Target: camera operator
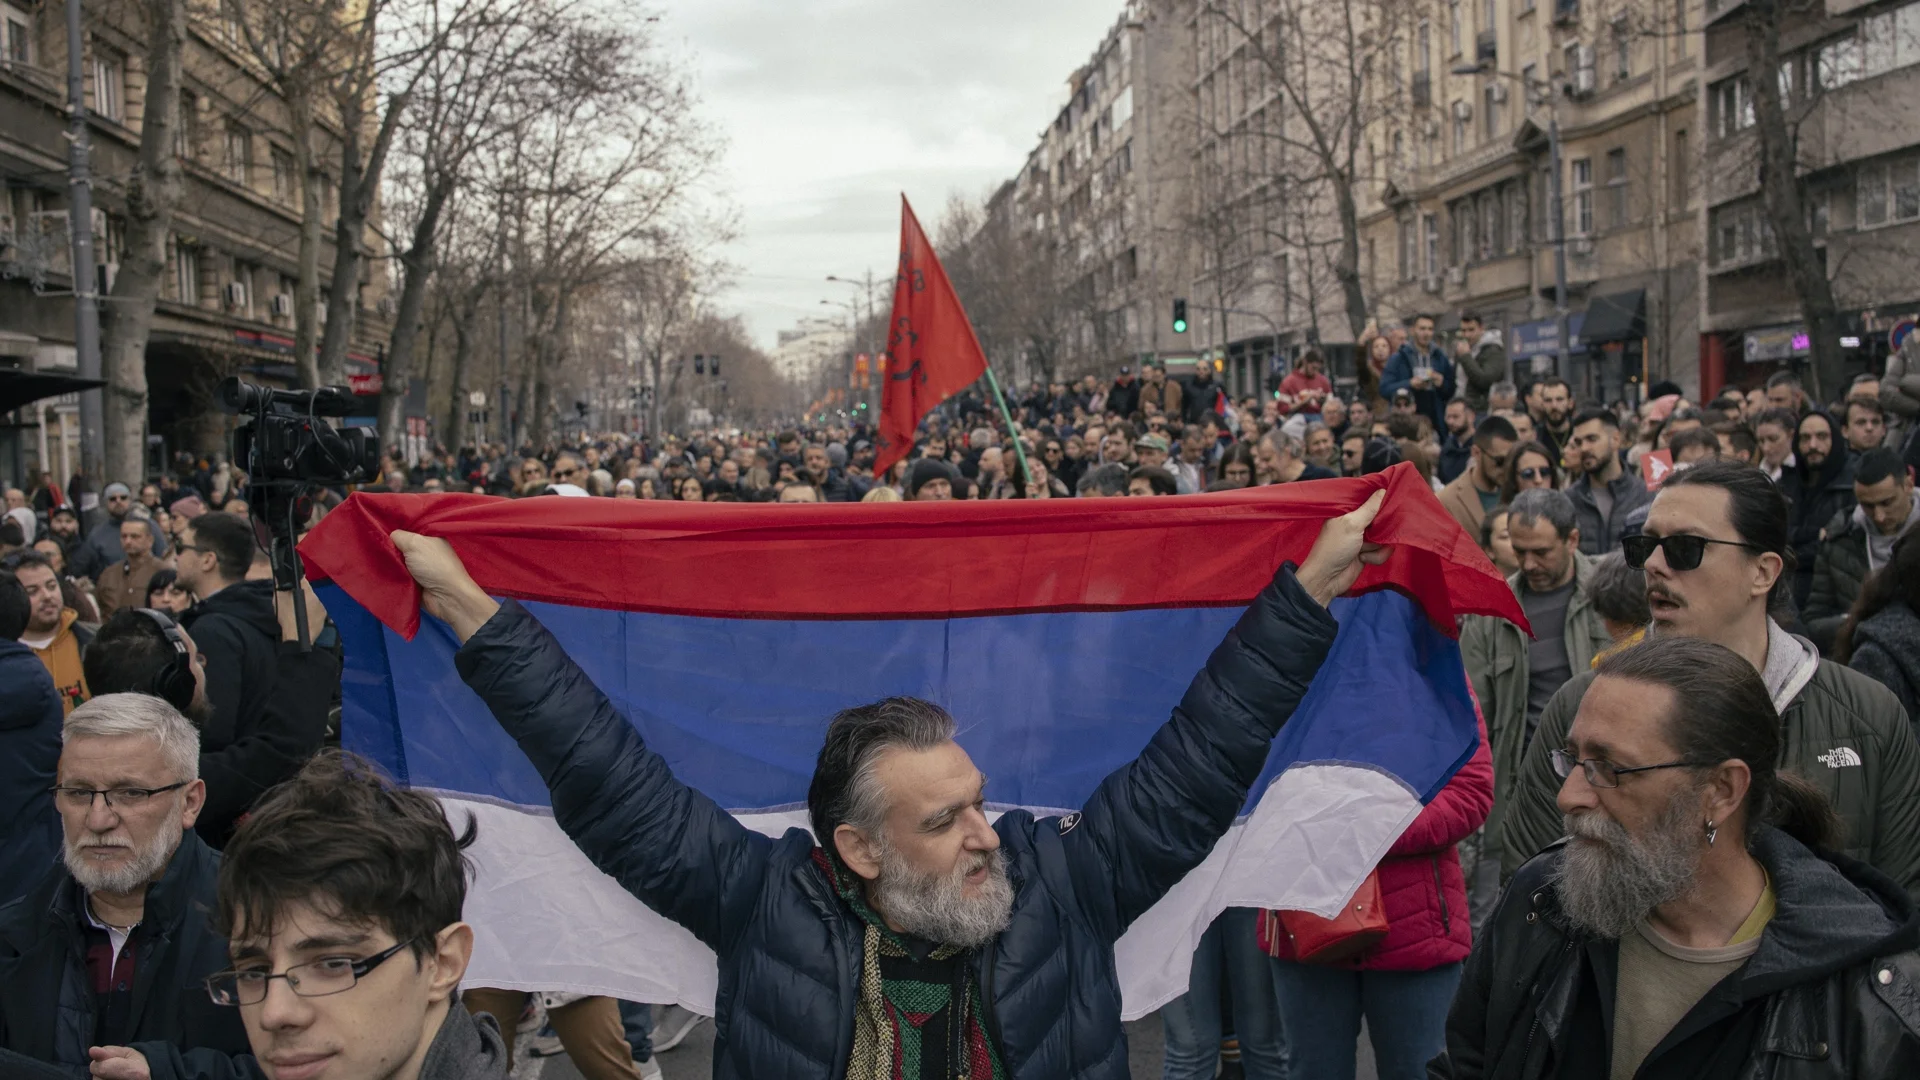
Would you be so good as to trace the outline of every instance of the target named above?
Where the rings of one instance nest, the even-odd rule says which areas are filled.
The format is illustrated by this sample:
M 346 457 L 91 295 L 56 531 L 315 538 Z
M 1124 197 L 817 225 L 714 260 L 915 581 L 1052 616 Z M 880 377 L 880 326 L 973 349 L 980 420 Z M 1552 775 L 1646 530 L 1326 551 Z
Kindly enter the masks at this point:
M 256 716 L 274 690 L 276 641 L 280 640 L 271 580 L 247 581 L 257 547 L 251 522 L 221 511 L 201 515 L 181 527 L 175 579 L 199 601 L 182 619 L 204 656 L 207 670 L 206 696 L 211 710 L 203 728 L 203 739 L 220 746 L 234 737 L 243 719 Z
M 339 674 L 338 654 L 325 649 L 300 650 L 290 593 L 280 593 L 268 601 L 275 639 L 264 662 L 266 675 L 274 677 L 271 691 L 228 726 L 221 726 L 212 693 L 220 681 L 214 665 L 223 662 L 208 649 L 204 617 L 190 630 L 176 626 L 162 613 L 149 610 L 122 611 L 103 625 L 86 656 L 87 677 L 96 694 L 132 691 L 162 697 L 201 728 L 200 774 L 206 785 L 206 800 L 195 829 L 208 844 L 221 848 L 239 820 L 266 789 L 296 774 L 322 743 Z M 310 588 L 301 587 L 310 627 L 319 629 L 327 616 Z

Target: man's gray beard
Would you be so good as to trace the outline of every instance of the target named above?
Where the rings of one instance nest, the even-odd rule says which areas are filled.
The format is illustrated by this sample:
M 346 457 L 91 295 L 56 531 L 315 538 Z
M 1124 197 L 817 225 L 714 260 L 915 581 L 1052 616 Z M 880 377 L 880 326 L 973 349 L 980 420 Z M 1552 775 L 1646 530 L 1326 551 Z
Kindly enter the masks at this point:
M 880 874 L 872 887 L 872 903 L 883 916 L 902 931 L 931 942 L 967 948 L 983 946 L 1004 930 L 1009 922 L 1013 896 L 1004 853 L 998 849 L 962 863 L 946 875 L 919 872 L 891 849 L 882 850 Z M 983 860 L 988 867 L 988 877 L 975 898 L 965 896 L 967 874 L 980 867 Z
M 183 838 L 184 828 L 177 814 L 170 814 L 148 848 L 136 852 L 132 860 L 115 869 L 106 869 L 90 864 L 81 853 L 83 848 L 70 839 L 64 845 L 63 856 L 66 867 L 73 876 L 89 893 L 100 891 L 119 894 L 129 893 L 157 878 L 167 865 Z
M 1634 931 L 1657 907 L 1681 896 L 1692 886 L 1703 852 L 1702 827 L 1698 819 L 1698 793 L 1690 787 L 1681 789 L 1642 839 L 1633 837 L 1622 826 L 1598 812 L 1563 815 L 1567 835 L 1575 838 L 1563 848 L 1554 879 L 1561 907 L 1573 925 L 1602 938 L 1619 939 Z

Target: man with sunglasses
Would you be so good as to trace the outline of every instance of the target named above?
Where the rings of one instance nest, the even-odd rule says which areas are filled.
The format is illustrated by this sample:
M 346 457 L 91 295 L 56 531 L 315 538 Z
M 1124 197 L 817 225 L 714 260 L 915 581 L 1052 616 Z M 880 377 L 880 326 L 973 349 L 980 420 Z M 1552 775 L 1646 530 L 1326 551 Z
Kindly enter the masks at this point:
M 1821 658 L 1810 641 L 1790 633 L 1769 616 L 1791 587 L 1788 507 L 1776 486 L 1757 469 L 1731 462 L 1708 461 L 1668 476 L 1650 509 L 1643 533 L 1622 540 L 1627 563 L 1644 571 L 1652 621 L 1648 636 L 1700 638 L 1729 648 L 1760 673 L 1772 703 L 1783 719 L 1782 765 L 1827 795 L 1845 825 L 1842 853 L 1873 866 L 1911 893 L 1920 893 L 1920 742 L 1897 698 L 1871 678 Z M 1564 833 L 1554 798 L 1561 785 L 1548 752 L 1566 745 L 1568 731 L 1595 676 L 1590 672 L 1575 675 L 1548 703 L 1521 767 L 1497 837 L 1507 875 Z
M 90 525 L 85 542 L 73 551 L 72 570 L 75 574 L 97 579 L 107 567 L 126 561 L 126 554 L 121 545 L 120 529 L 124 521 L 135 512 L 135 501 L 131 489 L 124 483 L 115 482 L 107 485 L 103 492 L 97 519 Z M 163 559 L 169 554 L 165 536 L 157 536 L 152 555 Z
M 206 795 L 199 773 L 199 739 L 194 726 L 163 700 L 145 694 L 104 694 L 82 705 L 66 718 L 52 796 L 64 832 L 61 856 L 25 897 L 0 910 L 0 1048 L 83 1074 L 91 1056 L 122 1057 L 96 1048 L 132 1046 L 141 1054 L 174 1053 L 212 1070 L 185 1075 L 229 1076 L 231 1057 L 248 1049 L 242 1024 L 190 987 L 227 964 L 227 942 L 208 927 L 206 915 L 214 900 L 219 856 L 192 832 Z

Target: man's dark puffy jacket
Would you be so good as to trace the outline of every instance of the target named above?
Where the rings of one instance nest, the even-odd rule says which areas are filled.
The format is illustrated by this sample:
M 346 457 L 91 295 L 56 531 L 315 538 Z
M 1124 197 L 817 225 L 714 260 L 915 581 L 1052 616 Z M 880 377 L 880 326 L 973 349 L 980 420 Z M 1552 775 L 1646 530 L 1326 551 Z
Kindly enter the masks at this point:
M 1803 465 L 1784 475 L 1780 487 L 1791 503 L 1790 539 L 1797 561 L 1794 582 L 1794 601 L 1804 611 L 1810 596 L 1817 557 L 1826 526 L 1837 516 L 1850 512 L 1856 502 L 1853 487 L 1854 466 L 1843 450 L 1837 449 L 1818 472 L 1807 470 Z
M 811 834 L 796 828 L 777 840 L 746 829 L 704 795 L 681 784 L 538 622 L 510 600 L 456 654 L 457 668 L 545 778 L 557 822 L 592 861 L 650 907 L 686 927 L 719 956 L 714 1077 L 837 1080 L 847 1075 L 865 928 L 814 861 Z M 1113 946 L 1125 929 L 1206 856 L 1229 825 L 1263 766 L 1273 737 L 1301 700 L 1332 643 L 1337 625 L 1286 569 L 1261 593 L 1192 683 L 1177 709 L 1136 760 L 1107 778 L 1076 817 L 1037 819 L 1024 810 L 1005 813 L 995 824 L 1016 894 L 1008 928 L 971 960 L 985 997 L 988 1032 L 1012 1079 L 1129 1077 Z
M 1852 520 L 1852 510 L 1837 515 L 1826 525 L 1817 549 L 1810 588 L 1801 616 L 1809 638 L 1826 654 L 1832 651 L 1836 637 L 1870 572 L 1866 543 L 1865 527 Z
M 203 748 L 228 742 L 241 719 L 257 714 L 272 693 L 276 681 L 275 650 L 282 634 L 273 604 L 272 581 L 244 581 L 224 588 L 201 601 L 184 618 L 184 625 L 205 660 L 206 695 L 214 713 L 202 734 Z
M 26 894 L 59 860 L 62 828 L 49 791 L 55 782 L 65 708 L 46 667 L 31 649 L 13 640 L 0 639 L 0 907 Z
M 186 1076 L 215 1078 L 246 1075 L 246 1067 L 231 1057 L 251 1052 L 238 1009 L 214 1005 L 200 983 L 205 976 L 229 967 L 227 941 L 211 929 L 208 913 L 213 906 L 219 855 L 188 831 L 160 881 L 149 888 L 143 921 L 125 947 L 137 950 L 129 1025 L 121 1032 L 96 1032 L 96 1007 L 87 972 L 83 891 L 62 865 L 24 898 L 0 909 L 0 1047 L 69 1069 L 74 1077 L 87 1076 L 88 1048 L 105 1037 L 146 1053 L 156 1080 Z M 182 1075 L 165 1062 L 181 1060 L 190 1067 Z M 155 1044 L 172 1044 L 185 1050 L 176 1057 Z
M 1139 411 L 1141 396 L 1141 382 L 1136 378 L 1130 378 L 1124 384 L 1117 377 L 1106 394 L 1105 411 L 1115 413 L 1124 419 Z
M 1607 486 L 1613 498 L 1610 514 L 1602 515 L 1591 490 L 1593 481 L 1592 476 L 1582 476 L 1567 489 L 1566 493 L 1574 506 L 1576 523 L 1580 531 L 1579 551 L 1594 557 L 1603 556 L 1618 548 L 1620 536 L 1627 534 L 1626 522 L 1636 510 L 1651 504 L 1653 496 L 1647 489 L 1644 480 L 1632 471 L 1623 469 L 1620 476 Z M 1644 514 L 1638 520 L 1644 522 Z
M 1903 890 L 1872 868 L 1843 856 L 1815 853 L 1784 833 L 1764 826 L 1753 838 L 1753 853 L 1771 878 L 1778 906 L 1750 960 L 1707 993 L 1651 1053 L 1635 1075 L 1642 1080 L 1808 1080 L 1920 1077 L 1920 916 Z M 1587 935 L 1568 924 L 1552 882 L 1563 852 L 1558 844 L 1520 869 L 1470 956 L 1447 1023 L 1446 1050 L 1428 1066 L 1432 1080 L 1605 1080 L 1609 1075 L 1619 942 Z

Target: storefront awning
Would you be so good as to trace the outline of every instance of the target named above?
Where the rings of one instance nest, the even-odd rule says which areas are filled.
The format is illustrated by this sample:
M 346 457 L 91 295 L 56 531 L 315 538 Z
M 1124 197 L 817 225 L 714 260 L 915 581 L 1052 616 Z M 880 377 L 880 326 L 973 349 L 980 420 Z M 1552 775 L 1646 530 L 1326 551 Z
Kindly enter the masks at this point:
M 0 369 L 0 413 L 5 413 L 46 398 L 104 386 L 104 381 L 57 374 L 26 372 L 9 369 Z
M 1589 345 L 1641 339 L 1646 336 L 1645 323 L 1645 290 L 1639 289 L 1619 293 L 1596 296 L 1588 304 L 1583 336 Z

